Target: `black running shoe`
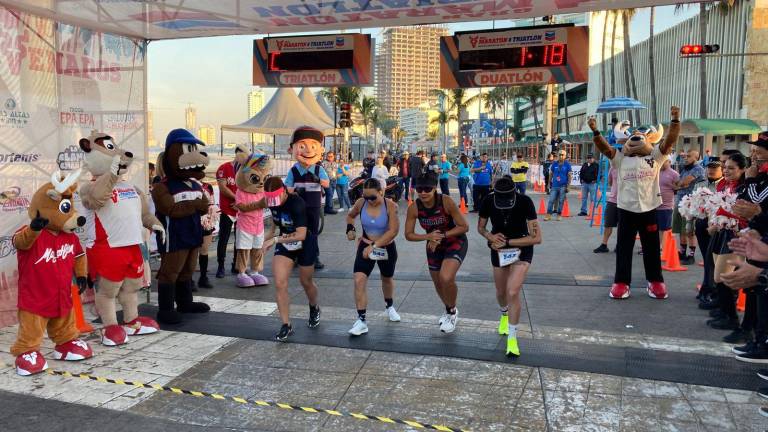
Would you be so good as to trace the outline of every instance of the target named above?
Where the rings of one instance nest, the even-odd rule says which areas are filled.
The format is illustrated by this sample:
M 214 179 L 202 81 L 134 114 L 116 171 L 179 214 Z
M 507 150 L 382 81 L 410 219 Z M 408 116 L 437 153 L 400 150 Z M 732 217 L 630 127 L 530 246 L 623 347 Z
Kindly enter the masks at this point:
M 741 346 L 736 346 L 732 347 L 731 351 L 735 354 L 739 355 L 748 353 L 752 351 L 756 348 L 756 342 L 752 341 L 751 341 Z
M 734 330 L 739 327 L 739 323 L 737 318 L 733 318 L 721 317 L 723 318 L 718 318 L 707 321 L 707 325 L 712 328 L 719 330 Z
M 756 348 L 744 354 L 737 355 L 735 360 L 752 363 L 768 364 L 768 347 L 764 344 L 757 344 Z
M 592 251 L 595 253 L 606 253 L 610 252 L 609 248 L 605 244 L 601 244 L 601 245 Z
M 282 342 L 286 341 L 288 337 L 294 334 L 294 332 L 291 325 L 289 324 L 283 324 L 280 330 L 276 336 L 275 335 L 275 340 L 281 342 Z
M 768 399 L 768 388 L 764 387 L 759 389 L 758 388 L 757 393 L 758 395 L 763 398 Z
M 752 340 L 752 334 L 750 331 L 746 331 L 741 328 L 738 328 L 722 338 L 723 342 L 732 344 L 741 343 L 746 343 Z
M 760 415 L 765 416 L 763 417 L 768 417 L 768 407 L 762 407 L 758 409 L 760 410 L 759 411 Z
M 758 377 L 762 378 L 760 379 L 768 380 L 768 369 L 759 369 L 757 372 Z
M 314 328 L 318 326 L 320 321 L 321 312 L 319 307 L 317 306 L 314 307 L 310 306 L 310 310 L 308 323 L 308 327 L 310 328 Z

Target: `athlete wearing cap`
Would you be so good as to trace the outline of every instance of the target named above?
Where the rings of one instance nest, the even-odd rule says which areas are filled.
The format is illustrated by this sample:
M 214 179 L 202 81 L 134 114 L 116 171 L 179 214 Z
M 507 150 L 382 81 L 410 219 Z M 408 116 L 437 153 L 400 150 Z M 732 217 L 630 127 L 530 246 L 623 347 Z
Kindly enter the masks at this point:
M 520 292 L 533 257 L 533 246 L 541 243 L 542 238 L 533 201 L 527 196 L 518 191 L 514 182 L 509 177 L 503 177 L 496 181 L 493 192 L 485 198 L 480 207 L 477 230 L 480 234 L 488 240 L 488 245 L 491 250 L 491 261 L 496 289 L 496 297 L 501 310 L 501 315 L 498 331 L 500 335 L 507 335 L 506 355 L 519 356 L 520 353 L 516 336 L 521 311 Z M 489 218 L 492 226 L 489 233 L 486 228 Z
M 455 277 L 468 251 L 468 241 L 466 235 L 468 224 L 455 203 L 450 197 L 440 194 L 436 190 L 438 180 L 435 172 L 423 172 L 416 180 L 414 187 L 418 196 L 414 203 L 408 207 L 405 230 L 405 238 L 410 241 L 427 241 L 426 254 L 431 277 L 438 295 L 445 305 L 445 312 L 439 320 L 441 332 L 453 333 L 457 322 L 457 288 Z M 415 234 L 416 219 L 427 234 Z

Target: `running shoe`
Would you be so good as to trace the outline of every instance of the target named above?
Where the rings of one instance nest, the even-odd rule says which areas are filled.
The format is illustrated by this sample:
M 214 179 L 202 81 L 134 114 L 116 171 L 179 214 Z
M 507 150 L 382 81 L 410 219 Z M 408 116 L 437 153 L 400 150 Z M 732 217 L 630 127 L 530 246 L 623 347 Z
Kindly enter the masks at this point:
M 669 297 L 667 292 L 666 285 L 662 282 L 648 282 L 647 288 L 647 292 L 649 297 L 657 299 L 665 299 Z
M 310 310 L 308 322 L 308 327 L 310 328 L 314 328 L 318 326 L 320 321 L 321 312 L 319 307 L 317 306 L 314 307 L 310 306 Z
M 742 354 L 736 356 L 736 359 L 740 361 L 751 363 L 768 364 L 768 347 L 763 344 L 758 344 L 755 349 L 749 352 Z
M 506 354 L 508 356 L 520 357 L 520 352 L 517 339 L 516 337 L 508 337 L 507 339 Z
M 550 221 L 552 217 L 550 216 L 552 215 L 547 214 L 544 218 L 543 220 L 546 221 Z
M 757 372 L 758 377 L 765 380 L 768 380 L 768 369 L 759 369 Z
M 351 335 L 355 336 L 359 336 L 363 334 L 368 333 L 368 328 L 367 323 L 359 319 L 355 321 L 355 322 L 351 329 L 347 332 Z
M 291 325 L 289 324 L 283 324 L 280 330 L 275 337 L 275 341 L 283 342 L 287 340 L 289 336 L 293 335 L 295 333 L 294 332 Z
M 741 346 L 736 346 L 732 347 L 731 351 L 735 354 L 738 355 L 746 354 L 746 353 L 750 352 L 756 348 L 756 343 L 757 342 L 751 341 Z
M 447 318 L 448 318 L 448 314 L 447 313 L 443 313 L 439 319 L 438 322 L 438 323 L 441 327 L 442 325 Z
M 628 285 L 624 283 L 614 283 L 609 293 L 609 297 L 616 299 L 624 299 L 629 298 L 630 294 L 630 289 Z
M 742 328 L 738 328 L 728 335 L 727 335 L 722 338 L 723 342 L 734 344 L 739 343 L 744 343 L 749 342 L 752 338 L 752 332 L 748 331 L 744 331 Z
M 397 311 L 395 310 L 394 306 L 392 306 L 387 308 L 386 307 L 389 320 L 389 321 L 394 322 L 400 322 L 401 318 Z
M 760 409 L 759 407 L 759 412 L 762 416 L 767 417 L 768 417 L 768 407 L 761 407 Z
M 556 221 L 562 221 L 562 217 L 559 213 L 556 217 Z
M 456 308 L 454 314 L 448 314 L 446 318 L 443 322 L 440 327 L 441 332 L 447 333 L 451 333 L 455 330 L 458 318 L 458 311 Z
M 606 253 L 610 252 L 609 248 L 605 244 L 601 244 L 601 245 L 593 250 L 594 253 Z
M 501 335 L 507 335 L 509 334 L 508 321 L 508 315 L 504 314 L 502 314 L 500 318 L 499 324 L 498 327 L 498 334 Z
M 757 390 L 757 392 L 758 395 L 763 398 L 768 399 L 768 388 L 764 387 L 761 388 Z

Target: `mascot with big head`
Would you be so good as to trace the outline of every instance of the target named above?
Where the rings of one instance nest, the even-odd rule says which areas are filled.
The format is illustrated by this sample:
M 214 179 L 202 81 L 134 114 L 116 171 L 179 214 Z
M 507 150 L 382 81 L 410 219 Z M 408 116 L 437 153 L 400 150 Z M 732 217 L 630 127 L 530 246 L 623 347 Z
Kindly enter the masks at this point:
M 85 217 L 79 216 L 74 207 L 73 198 L 80 174 L 78 170 L 63 178 L 58 171 L 52 175 L 51 182 L 46 183 L 35 192 L 28 209 L 31 222 L 13 234 L 12 243 L 17 250 L 18 270 L 18 315 L 19 325 L 16 342 L 11 348 L 11 354 L 17 357 L 15 364 L 17 374 L 24 376 L 40 373 L 49 367 L 40 350 L 42 340 L 46 332 L 55 345 L 53 356 L 58 360 L 82 360 L 93 356 L 93 351 L 87 343 L 79 339 L 79 331 L 75 323 L 72 295 L 73 274 L 81 292 L 87 287 L 87 257 L 74 230 L 85 225 Z
M 612 147 L 600 133 L 595 118 L 590 118 L 588 124 L 594 135 L 593 141 L 600 152 L 606 156 L 617 171 L 618 192 L 617 201 L 620 222 L 618 228 L 616 266 L 614 282 L 609 295 L 615 299 L 627 299 L 630 294 L 631 272 L 635 236 L 639 233 L 641 243 L 644 253 L 643 258 L 647 282 L 647 293 L 651 298 L 664 299 L 668 296 L 661 271 L 660 246 L 656 216 L 656 209 L 661 203 L 659 180 L 659 173 L 664 161 L 672 151 L 678 139 L 680 129 L 679 108 L 672 106 L 671 111 L 671 120 L 668 134 L 662 143 L 663 130 L 661 126 L 657 128 L 639 128 L 631 133 L 621 124 L 613 131 L 617 135 L 617 142 L 623 145 L 621 150 Z
M 207 304 L 193 301 L 193 284 L 192 277 L 197 263 L 199 251 L 203 241 L 203 230 L 200 217 L 209 211 L 209 203 L 198 180 L 205 178 L 204 171 L 209 162 L 208 155 L 197 148 L 205 144 L 185 129 L 175 129 L 170 132 L 166 140 L 162 166 L 165 176 L 162 181 L 153 186 L 152 195 L 158 217 L 164 226 L 166 234 L 164 239 L 158 239 L 158 247 L 162 255 L 161 265 L 157 275 L 158 283 L 158 308 L 157 319 L 160 323 L 175 324 L 182 321 L 182 313 L 206 313 L 211 309 Z
M 141 249 L 145 228 L 158 232 L 161 238 L 165 234 L 162 224 L 150 211 L 145 195 L 138 187 L 123 180 L 122 175 L 127 171 L 133 160 L 132 153 L 119 148 L 110 135 L 93 130 L 90 136 L 79 141 L 79 146 L 84 151 L 84 166 L 92 175 L 92 180 L 81 187 L 80 194 L 86 220 L 86 246 L 90 277 L 96 281 L 96 306 L 104 326 L 102 330 L 102 344 L 110 347 L 128 343 L 128 336 L 151 334 L 158 331 L 159 325 L 152 319 L 138 314 L 138 293 L 142 285 L 144 273 L 151 270 L 144 267 L 144 260 Z M 123 312 L 123 325 L 118 325 L 115 306 L 116 298 L 121 305 Z

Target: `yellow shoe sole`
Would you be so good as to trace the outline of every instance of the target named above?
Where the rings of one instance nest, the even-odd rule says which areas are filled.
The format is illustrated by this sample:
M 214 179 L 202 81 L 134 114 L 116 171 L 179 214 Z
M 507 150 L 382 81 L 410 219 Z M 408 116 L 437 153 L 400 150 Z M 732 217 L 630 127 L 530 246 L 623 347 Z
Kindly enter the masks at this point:
M 506 355 L 509 356 L 514 356 L 516 357 L 520 356 L 520 351 L 518 345 L 517 339 L 515 338 L 508 338 L 507 340 Z

